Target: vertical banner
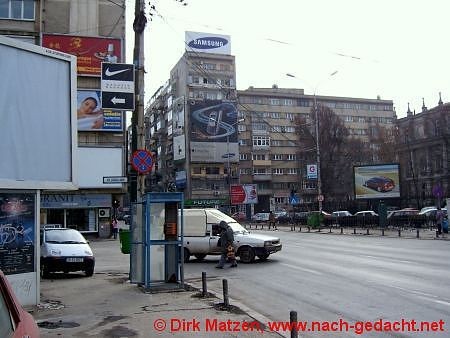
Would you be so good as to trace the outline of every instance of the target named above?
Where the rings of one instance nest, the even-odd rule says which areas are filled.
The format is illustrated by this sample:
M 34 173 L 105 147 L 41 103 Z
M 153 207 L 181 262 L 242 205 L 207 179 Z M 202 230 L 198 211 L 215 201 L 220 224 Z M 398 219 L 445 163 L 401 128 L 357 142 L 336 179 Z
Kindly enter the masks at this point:
M 231 197 L 230 203 L 234 205 L 239 204 L 258 204 L 257 191 L 257 184 L 245 184 L 243 185 L 231 185 L 230 189 Z
M 27 273 L 35 271 L 35 234 L 34 230 L 36 218 L 35 211 L 35 195 L 24 193 L 0 193 L 0 268 L 6 275 Z

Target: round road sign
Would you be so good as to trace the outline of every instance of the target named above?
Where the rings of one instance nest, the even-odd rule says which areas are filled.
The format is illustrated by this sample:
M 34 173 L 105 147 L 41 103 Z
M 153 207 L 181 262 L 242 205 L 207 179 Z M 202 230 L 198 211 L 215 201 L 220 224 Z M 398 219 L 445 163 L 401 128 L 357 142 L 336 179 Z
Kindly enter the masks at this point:
M 135 151 L 132 156 L 131 163 L 133 168 L 140 174 L 146 174 L 151 171 L 151 170 L 153 166 L 153 160 L 152 153 L 146 150 L 142 149 Z
M 323 201 L 324 200 L 324 196 L 322 195 L 318 195 L 317 200 L 319 201 Z

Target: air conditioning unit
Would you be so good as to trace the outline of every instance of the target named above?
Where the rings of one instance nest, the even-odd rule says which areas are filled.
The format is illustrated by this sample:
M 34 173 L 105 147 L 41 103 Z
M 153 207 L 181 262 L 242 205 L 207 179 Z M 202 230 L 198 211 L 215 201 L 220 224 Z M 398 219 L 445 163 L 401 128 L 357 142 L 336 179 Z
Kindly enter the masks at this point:
M 98 217 L 101 218 L 109 218 L 110 216 L 110 209 L 108 208 L 100 208 L 98 211 Z
M 215 196 L 219 196 L 220 192 L 219 194 L 219 191 L 214 191 L 213 194 Z

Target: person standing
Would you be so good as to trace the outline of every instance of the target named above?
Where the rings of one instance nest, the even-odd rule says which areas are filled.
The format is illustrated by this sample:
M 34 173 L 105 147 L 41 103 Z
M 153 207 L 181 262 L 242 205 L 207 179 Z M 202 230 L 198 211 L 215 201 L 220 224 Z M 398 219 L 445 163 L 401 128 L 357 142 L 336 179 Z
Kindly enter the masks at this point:
M 219 264 L 215 267 L 222 270 L 227 260 L 231 263 L 231 267 L 237 267 L 236 259 L 233 245 L 234 239 L 234 234 L 232 229 L 226 221 L 222 221 L 218 224 L 221 230 L 219 241 L 219 246 L 221 247 L 222 251 Z
M 439 237 L 442 233 L 442 225 L 444 217 L 444 214 L 440 207 L 439 207 L 437 211 L 436 212 L 436 220 L 437 232 L 436 236 Z
M 113 238 L 116 239 L 117 239 L 118 227 L 118 223 L 116 218 L 113 218 L 112 225 L 112 230 Z
M 276 229 L 275 220 L 275 216 L 273 212 L 271 211 L 270 210 L 269 217 L 269 231 L 272 225 L 273 229 Z

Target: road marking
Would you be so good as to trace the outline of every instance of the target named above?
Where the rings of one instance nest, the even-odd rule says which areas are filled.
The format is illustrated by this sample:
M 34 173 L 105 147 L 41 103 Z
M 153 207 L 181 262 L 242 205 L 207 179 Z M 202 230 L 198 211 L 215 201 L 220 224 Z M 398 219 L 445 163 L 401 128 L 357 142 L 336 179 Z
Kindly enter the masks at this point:
M 443 305 L 450 306 L 450 302 L 438 299 L 437 300 L 438 296 L 431 294 L 419 291 L 407 289 L 405 288 L 394 286 L 389 286 L 392 288 L 400 290 L 414 295 L 421 299 L 428 301 L 429 301 Z
M 389 260 L 393 262 L 405 263 L 410 264 L 414 264 L 414 262 L 413 261 L 405 260 L 401 260 L 395 259 L 384 257 L 380 257 L 369 255 L 361 255 L 361 257 L 370 258 L 370 259 L 374 259 L 378 260 L 383 259 Z
M 283 263 L 279 263 L 282 265 L 293 269 L 307 272 L 318 275 L 323 275 L 323 273 L 319 272 L 318 271 L 306 268 L 304 268 L 297 266 L 289 264 Z

